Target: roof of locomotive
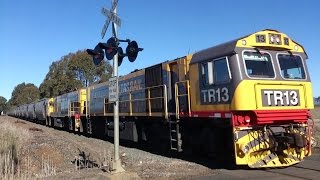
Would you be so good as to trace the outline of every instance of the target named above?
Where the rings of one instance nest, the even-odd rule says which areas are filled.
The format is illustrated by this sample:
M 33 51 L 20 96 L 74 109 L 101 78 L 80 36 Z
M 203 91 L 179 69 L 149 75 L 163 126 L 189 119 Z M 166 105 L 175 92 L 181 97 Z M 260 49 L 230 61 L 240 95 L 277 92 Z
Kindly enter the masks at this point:
M 190 64 L 194 64 L 197 63 L 210 59 L 214 59 L 220 57 L 229 55 L 235 53 L 234 50 L 238 41 L 240 38 L 235 40 L 234 40 L 212 47 L 205 49 L 195 53 L 192 58 Z
M 195 53 L 192 58 L 190 64 L 194 64 L 197 63 L 211 59 L 215 59 L 221 57 L 236 54 L 235 49 L 239 40 L 246 38 L 257 33 L 266 32 L 271 32 L 282 33 L 278 31 L 270 29 L 267 29 L 260 31 L 244 36 L 228 42 L 215 46 L 205 49 Z M 303 46 L 302 46 L 296 42 L 291 39 L 290 39 L 292 42 L 301 47 L 301 48 L 306 55 L 307 55 L 305 51 L 304 50 Z

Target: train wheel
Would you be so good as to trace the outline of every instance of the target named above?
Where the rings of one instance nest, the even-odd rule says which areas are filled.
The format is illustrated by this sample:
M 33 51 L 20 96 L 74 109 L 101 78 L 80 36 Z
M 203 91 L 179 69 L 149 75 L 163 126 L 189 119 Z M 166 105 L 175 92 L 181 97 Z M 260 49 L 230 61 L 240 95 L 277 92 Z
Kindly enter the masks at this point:
M 90 118 L 88 118 L 86 122 L 87 122 L 86 125 L 86 133 L 88 134 L 92 134 L 92 122 Z
M 66 117 L 62 119 L 63 124 L 63 128 L 65 131 L 69 131 L 69 119 L 70 118 Z
M 84 118 L 80 118 L 80 123 L 79 132 L 82 132 L 80 133 L 85 134 L 87 132 L 86 127 L 86 123 L 87 125 L 86 121 L 88 121 Z
M 49 126 L 49 117 L 47 115 L 46 120 L 46 126 Z
M 50 118 L 50 127 L 54 127 L 54 118 Z
M 72 118 L 68 118 L 69 131 L 73 131 L 74 130 L 74 126 L 73 119 Z
M 93 120 L 92 123 L 92 130 L 93 130 L 92 134 L 95 134 L 93 135 L 99 138 L 105 138 L 106 130 L 105 131 L 106 125 L 105 120 L 101 118 L 97 118 Z
M 232 128 L 230 127 L 224 127 L 216 130 L 216 136 L 217 144 L 219 145 L 217 150 L 219 155 L 217 159 L 218 159 L 218 161 L 222 163 L 225 167 L 226 168 L 230 169 L 234 169 L 236 167 L 235 162 L 233 139 L 233 135 Z

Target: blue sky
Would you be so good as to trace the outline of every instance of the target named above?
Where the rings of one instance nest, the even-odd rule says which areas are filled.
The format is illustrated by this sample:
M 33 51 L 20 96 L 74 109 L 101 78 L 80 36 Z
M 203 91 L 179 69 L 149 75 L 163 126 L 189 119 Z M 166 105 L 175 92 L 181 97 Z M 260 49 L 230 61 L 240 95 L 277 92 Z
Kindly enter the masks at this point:
M 122 20 L 122 26 L 119 30 L 119 37 L 138 41 L 139 45 L 145 49 L 140 53 L 136 61 L 131 64 L 126 58 L 119 70 L 119 74 L 125 74 L 133 70 L 149 66 L 166 60 L 170 60 L 221 43 L 267 28 L 281 31 L 304 46 L 309 56 L 307 62 L 313 85 L 313 96 L 320 96 L 320 51 L 318 43 L 320 30 L 320 1 L 314 0 L 307 1 L 273 0 L 264 1 L 248 0 L 225 0 L 221 1 L 207 0 L 188 1 L 184 0 L 164 0 L 158 1 L 142 0 L 138 1 L 128 0 L 119 0 L 118 13 Z M 101 39 L 100 33 L 106 18 L 100 12 L 102 7 L 111 8 L 111 0 L 72 0 L 68 1 L 46 0 L 0 0 L 0 96 L 10 99 L 13 88 L 18 84 L 24 82 L 40 85 L 49 69 L 50 64 L 70 52 L 75 52 L 80 49 L 93 48 Z M 104 40 L 111 36 L 111 28 L 109 28 Z

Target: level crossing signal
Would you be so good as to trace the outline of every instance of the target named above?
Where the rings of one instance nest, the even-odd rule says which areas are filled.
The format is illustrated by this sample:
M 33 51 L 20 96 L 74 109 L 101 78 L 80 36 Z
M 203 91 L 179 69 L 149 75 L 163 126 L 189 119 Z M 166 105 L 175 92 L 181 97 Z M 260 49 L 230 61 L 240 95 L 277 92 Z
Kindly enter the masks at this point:
M 108 60 L 111 60 L 118 52 L 118 66 L 120 66 L 123 60 L 123 58 L 127 56 L 130 62 L 134 62 L 137 57 L 139 52 L 143 50 L 143 48 L 139 48 L 138 43 L 135 41 L 130 41 L 129 39 L 123 40 L 118 39 L 114 37 L 112 37 L 108 39 L 107 43 L 98 43 L 95 49 L 86 49 L 87 53 L 93 57 L 93 61 L 95 65 L 99 65 L 104 58 L 104 54 Z M 120 46 L 119 48 L 120 42 L 127 42 L 128 44 L 126 48 L 126 52 L 124 55 L 123 50 Z
M 137 43 L 136 41 L 132 41 L 130 42 L 129 42 L 127 47 L 126 50 L 126 55 L 127 55 L 130 62 L 134 62 L 138 54 L 138 52 L 143 50 L 143 48 L 139 48 Z
M 104 58 L 104 52 L 100 45 L 99 44 L 93 49 L 88 49 L 86 50 L 88 54 L 92 56 L 93 58 L 93 63 L 97 66 L 99 65 Z

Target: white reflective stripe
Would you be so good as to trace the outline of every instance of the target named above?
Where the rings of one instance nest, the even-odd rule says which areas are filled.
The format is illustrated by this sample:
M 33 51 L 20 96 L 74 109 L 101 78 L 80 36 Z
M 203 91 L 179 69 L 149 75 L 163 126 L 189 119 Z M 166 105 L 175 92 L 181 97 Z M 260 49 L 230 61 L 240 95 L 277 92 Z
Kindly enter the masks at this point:
M 225 118 L 231 118 L 231 113 L 225 113 Z
M 221 113 L 214 113 L 214 117 L 221 117 Z
M 213 69 L 212 62 L 208 62 L 208 82 L 209 84 L 213 84 Z
M 193 115 L 194 117 L 198 117 L 198 115 Z

